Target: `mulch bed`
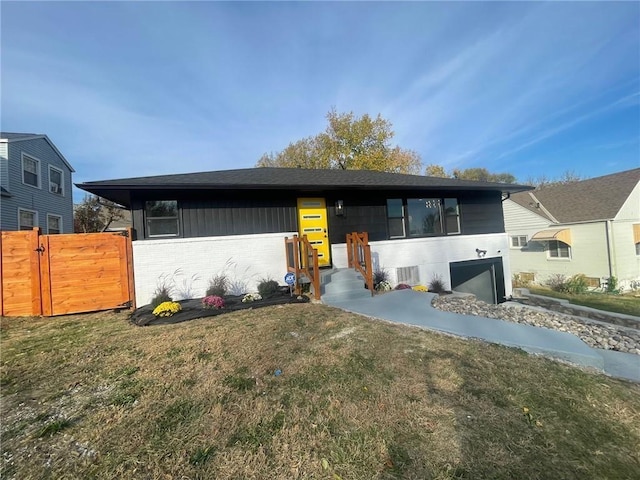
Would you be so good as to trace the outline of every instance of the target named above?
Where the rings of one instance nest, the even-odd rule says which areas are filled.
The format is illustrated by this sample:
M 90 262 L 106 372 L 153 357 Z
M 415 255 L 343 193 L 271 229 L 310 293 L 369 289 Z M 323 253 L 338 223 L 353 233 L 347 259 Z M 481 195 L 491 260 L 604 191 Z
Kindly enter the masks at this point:
M 215 316 L 235 311 L 265 307 L 276 305 L 295 303 L 306 303 L 311 300 L 306 296 L 292 296 L 288 289 L 280 291 L 272 295 L 257 301 L 242 303 L 243 295 L 235 296 L 224 296 L 225 307 L 221 309 L 207 309 L 202 307 L 201 299 L 194 299 L 178 301 L 182 308 L 181 311 L 169 317 L 156 317 L 152 314 L 153 308 L 151 305 L 146 305 L 135 310 L 130 316 L 129 322 L 137 326 L 145 326 L 154 325 L 173 324 L 200 318 Z

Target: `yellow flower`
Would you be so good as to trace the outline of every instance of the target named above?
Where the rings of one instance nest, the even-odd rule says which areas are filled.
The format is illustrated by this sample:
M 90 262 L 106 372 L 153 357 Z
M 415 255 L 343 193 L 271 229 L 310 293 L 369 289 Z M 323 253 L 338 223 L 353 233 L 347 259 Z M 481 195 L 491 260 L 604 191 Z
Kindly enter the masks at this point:
M 154 316 L 159 317 L 169 317 L 178 312 L 181 311 L 181 305 L 176 302 L 163 302 L 155 308 L 152 312 Z
M 414 291 L 423 292 L 428 292 L 428 288 L 425 286 L 421 285 L 417 285 L 412 288 Z

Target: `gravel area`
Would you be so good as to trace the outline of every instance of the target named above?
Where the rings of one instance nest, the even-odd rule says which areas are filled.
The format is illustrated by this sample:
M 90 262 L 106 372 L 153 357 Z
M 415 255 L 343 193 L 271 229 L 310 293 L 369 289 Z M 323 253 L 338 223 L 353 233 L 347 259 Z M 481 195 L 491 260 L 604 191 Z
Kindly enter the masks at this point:
M 573 316 L 561 314 L 537 307 L 533 307 L 514 302 L 506 302 L 498 305 L 488 304 L 471 296 L 445 295 L 434 298 L 433 306 L 440 310 L 461 314 L 480 316 L 557 330 L 574 334 L 591 347 L 595 348 L 625 352 L 640 355 L 640 331 L 634 329 L 617 326 Z

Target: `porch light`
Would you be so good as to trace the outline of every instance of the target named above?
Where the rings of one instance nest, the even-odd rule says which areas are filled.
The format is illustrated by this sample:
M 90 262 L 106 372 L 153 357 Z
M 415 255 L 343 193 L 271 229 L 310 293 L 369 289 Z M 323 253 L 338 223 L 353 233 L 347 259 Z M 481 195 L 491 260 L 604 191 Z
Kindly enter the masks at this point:
M 335 210 L 336 216 L 344 216 L 344 207 L 343 200 L 337 200 L 335 203 Z

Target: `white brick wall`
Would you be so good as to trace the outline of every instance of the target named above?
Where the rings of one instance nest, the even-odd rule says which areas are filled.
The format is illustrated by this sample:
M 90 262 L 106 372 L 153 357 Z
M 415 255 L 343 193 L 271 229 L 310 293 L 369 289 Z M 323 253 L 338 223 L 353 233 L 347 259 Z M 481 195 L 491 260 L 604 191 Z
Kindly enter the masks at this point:
M 133 252 L 136 298 L 137 306 L 149 304 L 160 281 L 165 280 L 173 284 L 175 299 L 204 297 L 210 277 L 225 272 L 231 281 L 245 282 L 247 291 L 255 291 L 258 282 L 263 278 L 271 278 L 283 285 L 286 268 L 284 237 L 293 237 L 295 232 L 273 234 L 205 237 L 184 239 L 142 240 L 133 242 Z
M 487 252 L 484 258 L 502 257 L 505 282 L 505 295 L 509 297 L 512 293 L 508 238 L 505 233 L 466 236 L 455 236 L 394 240 L 374 242 L 370 242 L 374 268 L 383 268 L 387 270 L 392 284 L 397 284 L 396 268 L 401 267 L 418 266 L 420 280 L 421 284 L 426 285 L 431 281 L 434 275 L 439 275 L 450 289 L 451 283 L 449 263 L 454 262 L 478 259 L 476 248 Z M 332 245 L 332 258 L 334 266 L 338 268 L 347 268 L 346 244 Z

